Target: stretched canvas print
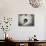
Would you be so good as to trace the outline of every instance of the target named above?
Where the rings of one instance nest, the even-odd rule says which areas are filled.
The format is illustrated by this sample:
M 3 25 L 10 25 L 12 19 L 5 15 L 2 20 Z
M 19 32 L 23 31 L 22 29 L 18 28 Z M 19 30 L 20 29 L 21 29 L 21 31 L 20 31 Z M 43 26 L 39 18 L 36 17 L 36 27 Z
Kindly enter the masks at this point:
M 34 26 L 34 14 L 19 14 L 18 19 L 18 25 L 21 26 Z

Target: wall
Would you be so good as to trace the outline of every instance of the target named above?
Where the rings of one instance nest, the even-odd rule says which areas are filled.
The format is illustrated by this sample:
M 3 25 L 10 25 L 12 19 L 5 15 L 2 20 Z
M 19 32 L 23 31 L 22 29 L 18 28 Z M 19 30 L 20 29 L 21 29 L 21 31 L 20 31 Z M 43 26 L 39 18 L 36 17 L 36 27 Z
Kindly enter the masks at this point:
M 18 40 L 26 40 L 30 38 L 28 37 L 32 37 L 35 33 L 37 35 L 37 39 L 42 40 L 46 40 L 45 37 L 45 33 L 46 35 L 45 30 L 45 18 L 46 12 L 45 14 L 46 10 L 45 5 L 44 7 L 36 8 L 31 7 L 28 0 L 0 0 L 0 15 L 1 17 L 5 16 L 8 17 L 12 17 L 13 19 L 12 25 L 10 31 L 7 32 L 13 35 L 12 36 L 16 38 Z M 35 26 L 31 27 L 33 26 L 29 27 L 19 27 L 18 24 L 18 14 L 32 14 L 33 13 L 35 17 Z M 3 38 L 4 39 L 2 36 L 0 36 L 0 40 L 1 39 Z M 1 30 L 0 33 L 0 35 L 2 35 L 1 33 L 3 33 Z

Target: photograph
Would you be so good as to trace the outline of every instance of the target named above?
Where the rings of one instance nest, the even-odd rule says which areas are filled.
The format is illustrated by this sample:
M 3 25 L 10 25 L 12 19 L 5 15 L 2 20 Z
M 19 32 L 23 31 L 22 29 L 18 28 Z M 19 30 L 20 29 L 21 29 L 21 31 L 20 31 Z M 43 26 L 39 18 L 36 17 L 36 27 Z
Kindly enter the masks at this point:
M 18 25 L 21 26 L 34 26 L 34 14 L 19 14 L 18 17 Z

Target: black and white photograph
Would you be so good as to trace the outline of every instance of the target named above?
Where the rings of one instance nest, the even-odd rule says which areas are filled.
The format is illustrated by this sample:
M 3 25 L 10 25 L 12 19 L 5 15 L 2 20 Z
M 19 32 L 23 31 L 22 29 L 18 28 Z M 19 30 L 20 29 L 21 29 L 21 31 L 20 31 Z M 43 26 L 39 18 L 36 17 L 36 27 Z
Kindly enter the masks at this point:
M 19 14 L 18 19 L 18 25 L 21 26 L 34 26 L 34 14 Z

